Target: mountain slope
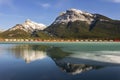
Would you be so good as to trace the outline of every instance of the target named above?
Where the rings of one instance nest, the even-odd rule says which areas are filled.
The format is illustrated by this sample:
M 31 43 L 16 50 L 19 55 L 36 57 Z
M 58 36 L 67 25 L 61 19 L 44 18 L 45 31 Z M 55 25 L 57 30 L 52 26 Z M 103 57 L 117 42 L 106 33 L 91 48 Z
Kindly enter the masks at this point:
M 0 36 L 0 37 L 5 38 L 29 38 L 31 36 L 30 33 L 27 32 L 20 29 L 15 29 L 17 30 L 10 31 L 6 31 L 1 33 Z
M 61 38 L 78 39 L 76 38 L 83 39 L 95 38 L 104 39 L 114 39 L 119 38 L 120 40 L 120 21 L 114 20 L 111 19 L 105 16 L 98 14 L 93 14 L 79 10 L 75 9 L 70 9 L 63 13 L 59 16 L 56 19 L 49 27 L 45 29 L 49 34 L 60 37 Z

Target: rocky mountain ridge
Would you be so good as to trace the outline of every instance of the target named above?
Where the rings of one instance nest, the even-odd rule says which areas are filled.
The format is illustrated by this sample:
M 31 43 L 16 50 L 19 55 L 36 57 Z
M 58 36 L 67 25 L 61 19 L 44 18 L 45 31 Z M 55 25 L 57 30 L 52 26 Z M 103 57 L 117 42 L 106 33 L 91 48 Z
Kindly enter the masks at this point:
M 68 9 L 70 10 L 66 10 L 66 12 L 62 12 L 56 19 L 53 23 L 54 24 L 65 23 L 77 21 L 84 21 L 88 23 L 89 24 L 91 24 L 94 20 L 100 16 L 99 14 L 94 14 L 83 11 L 76 9 Z M 102 21 L 108 21 L 108 19 L 99 19 Z M 101 16 L 102 16 L 102 15 L 101 14 Z

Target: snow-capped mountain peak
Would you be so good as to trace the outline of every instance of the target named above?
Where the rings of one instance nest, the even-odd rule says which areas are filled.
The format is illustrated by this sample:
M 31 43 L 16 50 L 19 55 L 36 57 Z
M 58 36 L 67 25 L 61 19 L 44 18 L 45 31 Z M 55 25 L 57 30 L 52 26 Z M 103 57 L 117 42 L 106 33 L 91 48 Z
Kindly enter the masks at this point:
M 68 23 L 70 21 L 74 22 L 75 21 L 80 20 L 81 21 L 85 21 L 89 24 L 94 20 L 94 18 L 93 20 L 94 15 L 90 13 L 76 9 L 68 9 L 70 10 L 66 10 L 66 12 L 62 12 L 56 19 L 53 24 L 62 23 Z
M 92 17 L 93 15 L 90 13 L 80 10 L 72 8 L 73 9 L 67 10 L 70 11 L 75 12 L 79 14 L 84 14 Z
M 32 21 L 29 19 L 28 19 L 22 24 L 18 24 L 12 28 L 8 30 L 10 30 L 10 31 L 14 30 L 19 29 L 23 30 L 27 32 L 33 32 L 35 30 L 43 30 L 47 27 L 43 24 L 37 23 L 33 21 Z

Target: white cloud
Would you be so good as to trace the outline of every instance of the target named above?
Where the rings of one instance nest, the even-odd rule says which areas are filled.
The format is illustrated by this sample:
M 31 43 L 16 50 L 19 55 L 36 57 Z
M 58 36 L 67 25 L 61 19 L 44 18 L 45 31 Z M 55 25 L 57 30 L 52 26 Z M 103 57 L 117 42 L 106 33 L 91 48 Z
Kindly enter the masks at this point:
M 49 8 L 51 5 L 48 3 L 41 3 L 43 4 L 40 3 L 39 5 L 44 8 Z
M 111 0 L 116 3 L 120 3 L 120 0 Z
M 120 0 L 106 0 L 107 1 L 116 3 L 120 3 Z M 104 0 L 102 0 L 104 1 L 106 1 Z

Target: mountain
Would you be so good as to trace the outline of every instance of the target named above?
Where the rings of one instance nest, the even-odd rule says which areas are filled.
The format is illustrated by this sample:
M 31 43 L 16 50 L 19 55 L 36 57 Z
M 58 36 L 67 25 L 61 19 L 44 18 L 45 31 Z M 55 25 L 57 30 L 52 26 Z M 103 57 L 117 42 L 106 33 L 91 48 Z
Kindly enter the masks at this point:
M 31 35 L 35 35 L 36 30 L 37 31 L 40 31 L 38 35 L 37 37 L 41 37 L 41 36 L 38 36 L 42 34 L 43 35 L 45 36 L 48 35 L 42 32 L 40 32 L 46 28 L 47 27 L 43 24 L 40 24 L 32 21 L 29 19 L 28 19 L 22 24 L 18 24 L 11 28 L 5 31 L 0 34 L 0 37 L 5 38 L 26 38 L 35 37 L 37 36 L 33 36 Z M 43 39 L 44 37 L 42 35 L 42 37 Z
M 75 39 L 97 39 L 95 38 L 104 39 L 114 39 L 119 38 L 120 40 L 120 21 L 118 20 L 113 20 L 105 16 L 98 14 L 94 14 L 79 10 L 75 9 L 71 9 L 69 10 L 65 11 L 67 12 L 62 12 L 50 26 L 45 29 L 45 31 L 54 36 L 61 37 L 59 38 Z
M 32 21 L 29 19 L 28 19 L 22 24 L 18 24 L 15 26 L 9 29 L 8 31 L 13 31 L 18 29 L 28 32 L 33 32 L 35 30 L 43 30 L 47 27 L 43 24 L 40 24 Z
M 2 32 L 0 35 L 0 37 L 5 38 L 34 38 L 49 39 L 57 39 L 55 38 L 61 39 L 59 38 L 68 39 L 104 39 L 120 39 L 120 20 L 114 20 L 110 18 L 100 14 L 96 14 L 90 13 L 83 11 L 75 9 L 68 9 L 70 10 L 66 10 L 66 12 L 62 12 L 55 20 L 50 26 L 46 27 L 45 25 L 41 24 L 39 24 L 28 19 L 22 24 L 18 24 L 15 26 L 11 28 L 6 31 Z

